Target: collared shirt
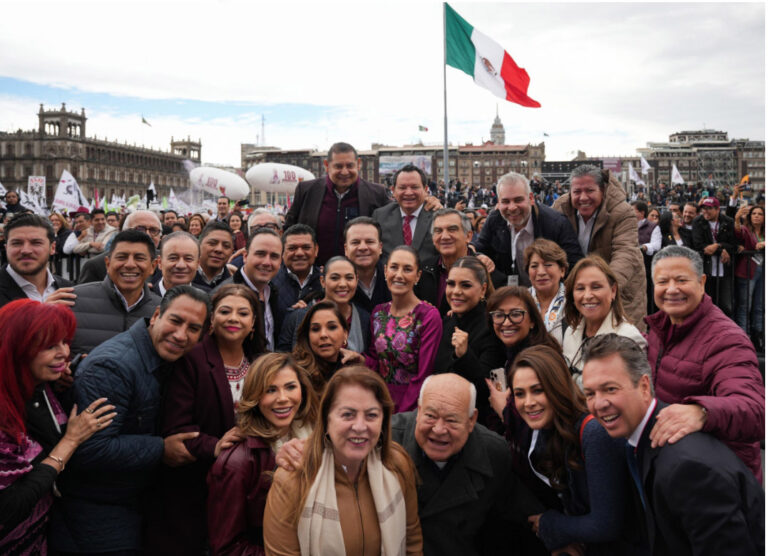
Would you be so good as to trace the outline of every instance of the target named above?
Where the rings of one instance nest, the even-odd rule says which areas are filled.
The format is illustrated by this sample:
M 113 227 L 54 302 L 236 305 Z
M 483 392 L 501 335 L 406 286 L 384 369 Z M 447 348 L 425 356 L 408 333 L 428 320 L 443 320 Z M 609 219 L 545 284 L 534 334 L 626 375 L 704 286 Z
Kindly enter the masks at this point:
M 721 277 L 725 275 L 724 272 L 724 267 L 722 262 L 722 258 L 718 256 L 712 255 L 711 258 L 711 276 L 717 276 Z M 717 235 L 719 228 L 719 219 L 714 221 L 708 221 L 709 226 L 711 231 L 714 242 L 717 243 Z
M 656 406 L 657 402 L 656 398 L 654 398 L 648 408 L 643 419 L 638 427 L 633 431 L 632 435 L 628 438 L 628 442 L 632 447 L 637 448 L 639 441 L 648 422 Z
M 224 273 L 226 269 L 226 264 L 217 275 L 216 275 L 210 281 L 207 277 L 201 266 L 198 266 L 198 274 L 201 279 L 209 286 L 213 286 L 215 284 L 220 280 Z
M 113 284 L 114 289 L 118 296 L 121 300 L 128 313 L 139 304 L 142 300 L 144 296 L 144 291 L 142 287 L 140 296 L 136 302 L 129 306 L 126 299 L 117 287 Z
M 657 225 L 653 228 L 649 242 L 641 245 L 646 247 L 646 255 L 650 256 L 661 249 L 662 237 L 660 226 Z M 639 229 L 647 219 L 643 219 L 638 222 L 638 229 Z
M 425 204 L 422 204 L 419 208 L 412 213 L 411 214 L 413 217 L 409 223 L 411 230 L 411 237 L 414 238 L 418 218 Z M 407 214 L 400 208 L 401 221 L 404 221 Z
M 370 287 L 365 284 L 363 280 L 358 280 L 358 285 L 366 296 L 370 299 L 372 299 L 374 292 L 376 284 L 377 274 L 377 269 L 375 269 L 371 280 Z
M 265 333 L 268 351 L 274 351 L 274 317 L 269 302 L 271 290 L 269 284 L 265 285 L 262 293 L 253 283 L 241 268 L 240 272 L 246 284 L 258 295 L 263 298 L 264 308 L 264 315 Z
M 298 276 L 294 273 L 287 267 L 285 267 L 287 274 L 291 277 L 298 283 L 301 291 L 307 285 L 313 273 L 313 268 L 314 267 L 310 266 L 309 272 L 304 280 L 305 281 L 301 281 Z
M 511 242 L 511 254 L 513 265 L 518 274 L 521 274 L 518 267 L 522 266 L 523 255 L 526 248 L 534 242 L 534 231 L 533 218 L 529 215 L 527 223 L 521 230 L 516 232 L 513 226 L 509 222 L 508 225 L 510 230 Z
M 581 248 L 584 255 L 587 256 L 589 252 L 589 245 L 591 238 L 593 228 L 596 220 L 597 210 L 588 221 L 584 221 L 581 215 L 577 215 L 577 220 L 579 223 L 578 240 Z
M 25 294 L 27 298 L 40 302 L 44 302 L 50 294 L 56 291 L 55 282 L 52 274 L 49 269 L 46 268 L 47 278 L 45 287 L 42 294 L 38 291 L 37 287 L 15 271 L 9 264 L 6 268 L 9 274 L 12 278 Z

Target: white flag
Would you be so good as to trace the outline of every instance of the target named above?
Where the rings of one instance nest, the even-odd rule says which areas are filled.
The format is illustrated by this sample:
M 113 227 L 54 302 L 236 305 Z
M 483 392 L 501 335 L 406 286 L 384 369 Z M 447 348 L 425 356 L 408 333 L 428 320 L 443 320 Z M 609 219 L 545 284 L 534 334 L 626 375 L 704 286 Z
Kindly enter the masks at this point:
M 2 184 L 1 182 L 0 184 L 0 196 L 4 196 L 3 197 L 6 195 L 7 191 Z
M 53 211 L 65 209 L 68 211 L 73 212 L 82 206 L 88 206 L 89 203 L 86 200 L 74 177 L 68 171 L 64 170 L 59 181 L 52 206 Z
M 631 163 L 628 163 L 629 169 L 629 178 L 637 184 L 640 185 L 645 185 L 645 183 L 638 175 L 636 171 Z
M 672 169 L 671 180 L 672 184 L 684 184 L 686 183 L 675 164 L 673 163 Z
M 642 155 L 640 155 L 641 171 L 642 175 L 647 175 L 651 167 L 650 165 Z
M 157 192 L 154 185 L 153 181 L 152 180 L 149 186 L 148 185 L 148 190 L 152 191 L 155 195 L 155 197 L 157 196 Z
M 178 201 L 174 192 L 172 188 L 170 188 L 170 192 L 167 201 L 168 199 L 168 204 L 171 209 L 177 210 L 178 208 Z

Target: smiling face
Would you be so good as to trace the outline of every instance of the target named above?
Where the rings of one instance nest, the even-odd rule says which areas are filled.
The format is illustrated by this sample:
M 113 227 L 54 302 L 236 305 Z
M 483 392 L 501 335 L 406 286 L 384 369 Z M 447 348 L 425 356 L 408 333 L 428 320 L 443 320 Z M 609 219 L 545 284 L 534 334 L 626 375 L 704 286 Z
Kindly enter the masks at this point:
M 347 340 L 347 332 L 339 321 L 337 316 L 333 310 L 318 310 L 312 316 L 309 326 L 308 338 L 310 347 L 317 356 L 327 361 L 334 362 L 338 360 L 339 351 Z
M 509 182 L 504 182 L 497 187 L 498 195 L 498 202 L 497 207 L 503 217 L 518 231 L 526 226 L 530 216 L 531 208 L 535 203 L 533 193 L 526 193 L 526 186 L 521 182 L 517 180 Z
M 10 231 L 6 238 L 6 252 L 10 267 L 22 276 L 33 276 L 45 270 L 50 257 L 55 253 L 55 244 L 50 242 L 45 228 L 34 226 L 21 226 Z
M 572 179 L 571 185 L 570 196 L 571 203 L 573 207 L 581 216 L 584 221 L 588 220 L 596 212 L 603 200 L 603 194 L 599 187 L 591 176 L 580 176 Z
M 144 243 L 123 241 L 113 246 L 110 255 L 105 259 L 107 274 L 113 283 L 126 299 L 132 299 L 143 288 L 146 281 L 152 274 L 156 265 L 156 259 L 151 259 L 149 248 Z
M 565 275 L 565 270 L 557 262 L 544 260 L 538 253 L 533 253 L 530 258 L 528 269 L 529 278 L 540 299 L 551 299 L 557 292 L 561 281 Z
M 536 430 L 551 427 L 554 419 L 554 413 L 538 376 L 532 368 L 524 367 L 519 367 L 514 372 L 512 384 L 512 393 L 517 411 L 522 416 L 529 428 Z
M 381 257 L 382 249 L 382 243 L 379 238 L 377 227 L 369 224 L 357 224 L 352 226 L 347 230 L 346 239 L 344 247 L 345 251 L 345 255 L 357 268 L 366 269 L 375 267 Z
M 697 210 L 692 206 L 686 204 L 683 209 L 682 216 L 683 214 L 683 221 L 685 225 L 690 225 L 697 215 Z
M 187 295 L 181 295 L 173 300 L 161 316 L 159 306 L 151 318 L 148 329 L 153 345 L 159 356 L 164 360 L 170 362 L 176 361 L 191 350 L 199 341 L 206 318 L 206 308 L 205 304 Z
M 365 459 L 377 443 L 382 431 L 383 415 L 383 408 L 376 398 L 373 392 L 356 384 L 348 384 L 339 387 L 329 411 L 327 421 L 327 433 L 331 440 L 335 461 L 347 467 L 356 468 Z
M 308 273 L 315 261 L 317 256 L 319 247 L 313 240 L 311 234 L 292 234 L 285 237 L 283 257 L 283 261 L 286 267 L 294 273 L 300 276 L 304 276 Z
M 222 269 L 233 252 L 234 246 L 231 234 L 222 230 L 216 230 L 207 234 L 200 244 L 201 253 L 200 258 L 200 266 L 211 276 L 215 275 Z
M 574 304 L 579 313 L 585 318 L 586 322 L 595 325 L 601 324 L 612 309 L 612 303 L 616 296 L 617 285 L 611 285 L 608 278 L 599 268 L 591 266 L 580 269 L 574 281 L 573 292 Z
M 657 261 L 653 271 L 654 293 L 654 299 L 657 307 L 668 315 L 673 323 L 679 324 L 699 306 L 705 291 L 705 275 L 697 276 L 691 262 L 686 257 L 667 257 Z
M 38 352 L 29 364 L 30 371 L 35 384 L 40 384 L 44 382 L 52 382 L 58 380 L 66 369 L 70 351 L 70 346 L 62 340 L 52 345 L 45 347 Z
M 582 378 L 584 391 L 589 410 L 598 420 L 612 438 L 628 438 L 641 423 L 652 399 L 649 376 L 645 375 L 640 378 L 637 385 L 633 384 L 624 362 L 618 352 L 603 358 L 589 360 L 584 366 Z
M 403 211 L 407 214 L 411 214 L 419 208 L 425 201 L 428 193 L 426 184 L 423 184 L 419 172 L 402 172 L 398 175 L 396 183 L 393 188 L 393 195 L 395 200 Z
M 321 277 L 321 284 L 325 292 L 325 298 L 343 305 L 350 303 L 351 299 L 355 294 L 357 286 L 357 278 L 354 267 L 351 263 L 343 260 L 338 260 L 329 265 L 326 270 L 325 276 Z
M 472 238 L 472 232 L 464 232 L 460 216 L 456 214 L 448 214 L 434 218 L 432 230 L 432 240 L 436 249 L 443 259 L 455 260 L 468 254 L 468 245 Z
M 282 367 L 275 375 L 259 400 L 258 406 L 261 413 L 282 435 L 287 433 L 294 418 L 300 407 L 302 400 L 301 386 L 295 370 L 289 367 Z
M 469 410 L 470 397 L 468 383 L 464 380 L 458 380 L 447 375 L 436 375 L 424 388 L 418 408 L 414 437 L 420 447 L 431 460 L 437 462 L 444 462 L 463 448 L 476 423 L 477 409 L 470 417 Z
M 336 152 L 331 155 L 330 163 L 327 159 L 324 162 L 330 181 L 334 184 L 339 192 L 343 192 L 350 188 L 357 180 L 361 162 L 355 155 L 353 151 L 347 152 Z
M 197 237 L 202 231 L 203 226 L 199 218 L 191 218 L 189 224 L 189 232 Z
M 220 219 L 224 217 L 229 211 L 229 199 L 225 197 L 222 197 L 217 200 L 217 209 L 218 215 Z
M 446 280 L 446 290 L 445 294 L 452 311 L 456 314 L 463 314 L 475 308 L 486 293 L 487 286 L 478 281 L 473 271 L 467 268 L 460 268 L 452 267 Z
M 279 237 L 271 234 L 262 233 L 254 237 L 247 252 L 244 257 L 243 271 L 256 286 L 261 287 L 269 283 L 275 276 L 279 270 L 282 256 L 282 243 Z
M 397 250 L 392 253 L 387 263 L 385 275 L 387 285 L 392 295 L 404 295 L 412 291 L 414 286 L 421 276 L 421 272 L 412 253 L 405 250 Z
M 218 341 L 231 345 L 241 345 L 247 336 L 254 330 L 255 318 L 251 304 L 247 299 L 238 295 L 230 295 L 221 299 L 214 308 L 211 319 L 211 326 L 213 334 Z
M 511 322 L 509 318 L 504 318 L 503 322 L 499 323 L 494 318 L 493 323 L 494 331 L 499 339 L 508 347 L 512 347 L 525 339 L 533 328 L 533 324 L 524 301 L 517 297 L 507 297 L 499 306 L 495 311 L 497 311 L 507 314 L 512 314 L 512 319 L 516 322 Z
M 166 290 L 177 285 L 188 284 L 194 279 L 199 263 L 199 249 L 196 241 L 188 237 L 181 237 L 172 239 L 164 244 L 160 260 L 160 265 Z

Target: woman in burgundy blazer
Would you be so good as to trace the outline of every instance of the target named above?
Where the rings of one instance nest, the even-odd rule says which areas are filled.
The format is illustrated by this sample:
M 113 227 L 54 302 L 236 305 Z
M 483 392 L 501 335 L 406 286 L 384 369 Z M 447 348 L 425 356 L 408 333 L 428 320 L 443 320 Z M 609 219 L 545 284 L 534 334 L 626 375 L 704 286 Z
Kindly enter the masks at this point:
M 160 470 L 158 484 L 151 495 L 147 510 L 147 553 L 152 554 L 202 554 L 207 544 L 206 509 L 207 490 L 205 477 L 219 453 L 242 439 L 235 427 L 236 400 L 239 396 L 249 363 L 264 350 L 265 343 L 255 323 L 260 313 L 258 300 L 249 288 L 234 283 L 221 288 L 213 295 L 210 333 L 188 354 L 178 362 L 168 381 L 160 425 L 161 435 L 166 436 L 180 432 L 198 432 L 199 436 L 185 441 L 185 446 L 196 461 L 185 466 L 173 468 L 163 465 Z

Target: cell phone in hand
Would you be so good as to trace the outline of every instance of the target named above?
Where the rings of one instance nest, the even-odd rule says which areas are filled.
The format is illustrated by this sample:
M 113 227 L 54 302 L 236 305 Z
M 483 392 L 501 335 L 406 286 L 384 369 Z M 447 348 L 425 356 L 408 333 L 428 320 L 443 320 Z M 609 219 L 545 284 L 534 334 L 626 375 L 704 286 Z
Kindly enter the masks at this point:
M 492 382 L 494 386 L 498 391 L 502 392 L 506 391 L 507 387 L 507 381 L 504 367 L 490 370 L 490 377 Z

